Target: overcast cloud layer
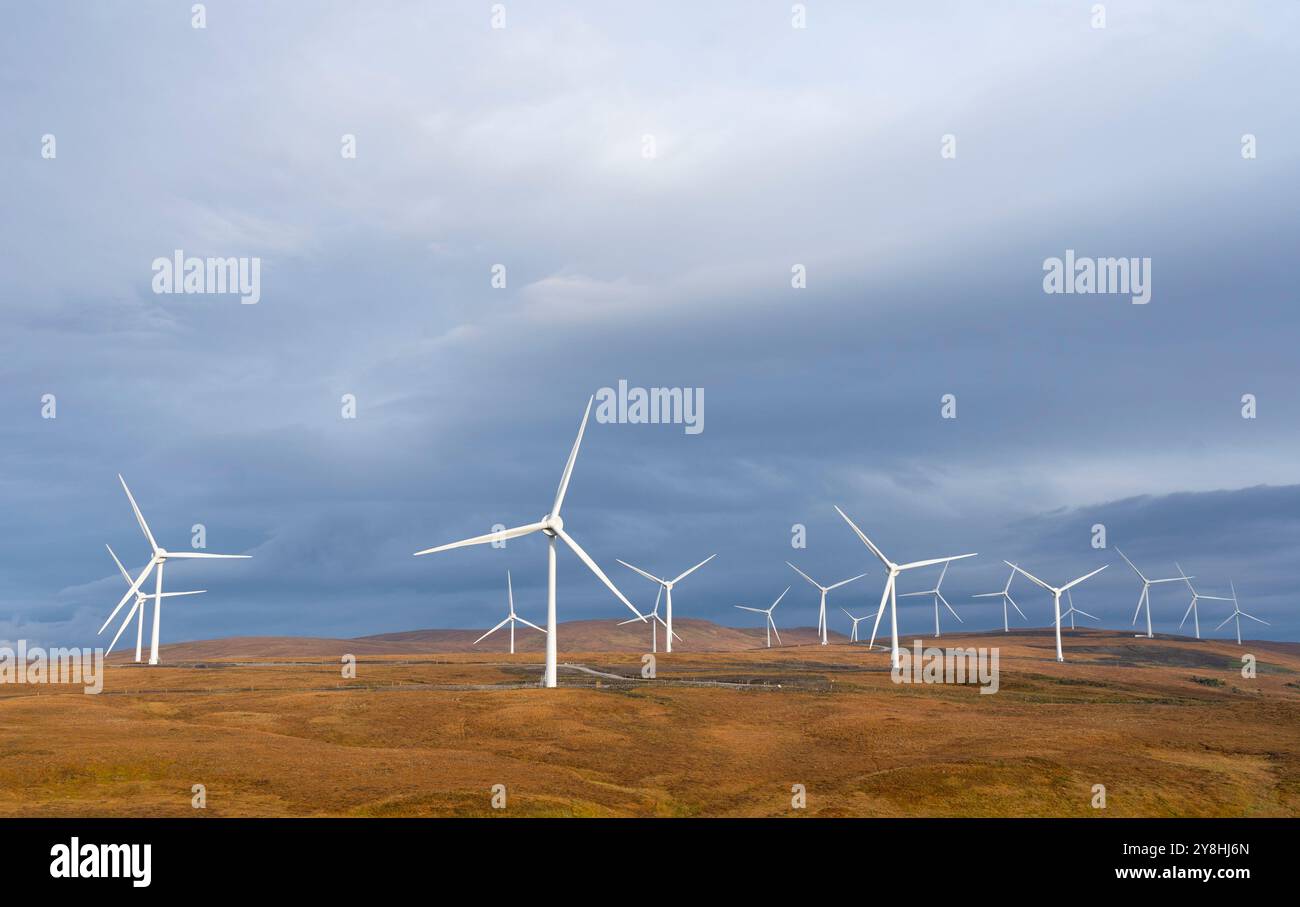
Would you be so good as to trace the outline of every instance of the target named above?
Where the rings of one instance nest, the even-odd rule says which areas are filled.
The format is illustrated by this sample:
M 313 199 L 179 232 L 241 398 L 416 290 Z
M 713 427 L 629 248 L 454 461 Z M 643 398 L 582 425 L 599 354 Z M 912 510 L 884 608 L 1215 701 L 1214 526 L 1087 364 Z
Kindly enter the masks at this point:
M 1055 582 L 1110 564 L 1075 600 L 1111 627 L 1128 626 L 1140 586 L 1112 548 L 1118 543 L 1149 575 L 1170 576 L 1176 559 L 1212 595 L 1235 583 L 1244 609 L 1273 623 L 1250 635 L 1300 639 L 1295 593 L 1300 545 L 1297 259 L 1300 132 L 1291 95 L 1300 78 L 1300 8 L 1293 3 L 1109 3 L 1106 29 L 1092 29 L 1089 3 L 809 4 L 807 29 L 791 29 L 789 4 L 508 4 L 507 28 L 490 28 L 490 4 L 208 3 L 207 29 L 192 29 L 188 3 L 47 3 L 12 11 L 0 35 L 3 183 L 0 363 L 0 638 L 87 645 L 124 588 L 103 543 L 138 570 L 149 555 L 115 475 L 124 474 L 163 546 L 186 548 L 193 523 L 206 525 L 209 551 L 252 553 L 253 561 L 168 567 L 168 588 L 209 588 L 168 608 L 163 641 L 246 634 L 356 635 L 428 627 L 491 626 L 503 609 L 507 567 L 522 615 L 544 612 L 545 543 L 537 537 L 417 559 L 413 551 L 543 515 L 590 393 L 614 384 L 704 388 L 705 431 L 691 436 L 678 425 L 590 425 L 564 510 L 568 527 L 636 603 L 651 604 L 654 587 L 613 563 L 617 557 L 670 576 L 718 552 L 676 595 L 677 615 L 747 623 L 733 603 L 766 604 L 790 584 L 780 625 L 814 624 L 816 595 L 784 562 L 827 582 L 869 570 L 833 604 L 873 610 L 884 574 L 831 508 L 838 503 L 897 561 L 979 551 L 950 570 L 944 589 L 971 629 L 1001 624 L 1000 606 L 968 595 L 1002 588 L 1006 557 Z M 177 248 L 198 256 L 260 256 L 263 298 L 154 295 L 150 263 Z M 1083 256 L 1152 258 L 1153 299 L 1043 294 L 1043 260 L 1069 249 Z M 560 552 L 560 619 L 627 616 L 574 558 Z M 1157 629 L 1174 631 L 1189 596 L 1168 585 L 1152 595 Z M 1020 580 L 1018 599 L 1036 625 L 1046 625 L 1051 601 Z M 923 632 L 929 606 L 907 604 L 900 629 Z M 794 523 L 807 525 L 807 550 L 790 548 Z M 790 288 L 793 264 L 807 266 L 808 289 Z M 940 419 L 942 395 L 956 395 L 958 418 Z M 1258 419 L 1241 418 L 1242 394 L 1257 396 Z M 40 418 L 43 394 L 57 396 L 57 419 Z M 942 135 L 956 135 L 957 159 L 940 158 Z M 342 395 L 356 395 L 358 418 L 341 419 Z M 496 263 L 508 267 L 507 289 L 488 284 Z M 1242 159 L 1244 133 L 1257 136 L 1258 158 Z M 342 135 L 356 135 L 356 159 L 340 156 Z M 57 137 L 57 158 L 41 158 L 44 134 Z M 1203 629 L 1228 613 L 1204 603 Z M 1100 522 L 1111 548 L 1090 545 Z

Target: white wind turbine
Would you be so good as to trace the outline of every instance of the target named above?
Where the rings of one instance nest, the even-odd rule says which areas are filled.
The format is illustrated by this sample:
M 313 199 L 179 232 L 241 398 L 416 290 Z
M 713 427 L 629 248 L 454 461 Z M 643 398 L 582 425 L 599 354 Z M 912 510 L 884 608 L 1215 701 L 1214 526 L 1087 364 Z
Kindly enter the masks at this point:
M 1240 617 L 1246 617 L 1268 627 L 1270 624 L 1243 611 L 1239 607 L 1235 591 L 1235 586 L 1230 582 L 1230 587 L 1232 591 L 1232 600 L 1234 607 L 1233 613 L 1228 616 L 1216 629 L 1220 629 L 1230 621 L 1235 620 L 1237 645 L 1241 645 L 1242 641 L 1240 627 Z
M 887 602 L 890 606 L 892 645 L 891 666 L 897 668 L 900 664 L 898 641 L 896 606 L 896 581 L 899 574 L 904 571 L 976 556 L 974 553 L 913 562 L 900 565 L 890 561 L 838 506 L 834 507 L 860 539 L 885 566 L 888 571 L 888 576 L 876 616 L 870 645 L 874 646 L 874 640 Z
M 556 685 L 557 663 L 556 590 L 556 538 L 561 539 L 610 591 L 640 620 L 646 619 L 618 589 L 596 563 L 565 530 L 560 512 L 583 436 L 594 397 L 589 401 L 576 439 L 567 462 L 550 512 L 536 522 L 419 551 L 414 556 L 419 556 L 457 548 L 506 540 L 541 531 L 548 539 L 548 600 L 546 658 L 543 685 L 553 689 Z
M 657 653 L 657 631 L 659 624 L 666 628 L 666 638 L 675 637 L 680 641 L 681 637 L 674 632 L 658 613 L 659 602 L 665 588 L 661 586 L 657 593 L 654 607 L 647 620 L 652 625 L 652 653 Z M 619 622 L 618 627 L 637 622 L 637 618 L 632 618 Z
M 1061 622 L 1062 614 L 1060 606 L 1060 600 L 1062 593 L 1103 571 L 1109 565 L 1104 565 L 1088 574 L 1077 578 L 1059 588 L 1049 585 L 1016 565 L 1003 561 L 1009 566 L 1039 586 L 1052 593 L 1054 602 L 1056 646 L 1057 662 L 1064 662 L 1061 638 Z
M 939 607 L 940 601 L 959 622 L 964 622 L 942 594 L 940 590 L 942 582 L 950 563 L 945 562 L 937 583 L 935 589 L 917 592 L 905 593 L 898 597 L 912 597 L 924 595 L 934 595 L 935 639 L 940 637 L 940 611 Z
M 1179 630 L 1183 627 L 1189 615 L 1193 617 L 1196 638 L 1200 639 L 1198 604 L 1198 599 L 1204 599 L 1220 601 L 1231 601 L 1232 599 L 1225 597 L 1206 595 L 1200 594 L 1192 585 L 1190 581 L 1193 577 L 1188 577 L 1176 561 L 1176 566 L 1192 595 L 1191 601 L 1188 608 L 1179 624 Z
M 229 555 L 190 551 L 170 551 L 159 547 L 144 519 L 141 511 L 120 473 L 119 478 L 139 524 L 152 549 L 152 558 L 138 576 L 131 582 L 130 587 L 101 627 L 100 635 L 129 599 L 137 594 L 141 586 L 150 573 L 156 568 L 155 586 L 154 601 L 150 656 L 149 665 L 158 665 L 161 601 L 165 596 L 162 590 L 163 572 L 166 561 L 170 559 L 248 559 L 250 555 Z
M 137 637 L 135 653 L 135 662 L 139 664 L 142 660 L 142 648 L 145 607 L 145 603 L 154 596 L 142 592 L 137 589 L 135 603 L 126 616 L 117 634 L 105 651 L 105 655 L 111 652 L 122 633 L 138 611 L 137 630 Z M 105 545 L 129 587 L 133 582 L 131 577 L 109 545 Z M 196 590 L 181 592 L 168 592 L 162 593 L 162 597 L 174 597 L 201 594 L 207 590 Z
M 821 645 L 828 645 L 828 631 L 826 613 L 828 592 L 848 584 L 867 575 L 866 572 L 829 586 L 822 586 L 794 565 L 787 561 L 787 565 L 820 591 L 820 599 L 818 629 Z
M 841 608 L 842 612 L 852 621 L 852 628 L 850 642 L 859 642 L 858 631 L 858 624 L 862 621 L 866 619 L 868 615 L 860 617 L 856 617 L 845 609 Z
M 1142 580 L 1143 585 L 1132 622 L 1135 625 L 1145 603 L 1146 609 L 1147 638 L 1153 638 L 1152 623 L 1150 611 L 1149 590 L 1151 585 L 1183 581 L 1183 577 L 1166 578 L 1150 580 L 1146 578 L 1117 546 L 1116 551 Z
M 1023 619 L 1028 620 L 1009 593 L 1009 590 L 1017 570 L 1013 564 L 1012 569 L 1004 589 L 999 592 L 977 594 L 971 597 L 977 598 L 982 597 L 1001 597 L 1003 601 L 1004 621 L 1004 632 L 1009 632 L 1009 618 L 1007 606 L 1008 602 L 1018 612 Z
M 547 631 L 518 616 L 515 612 L 514 608 L 511 575 L 507 570 L 508 592 L 508 616 L 472 643 L 476 645 L 505 625 L 509 623 L 510 633 L 510 654 L 515 654 L 515 622 L 521 623 L 540 632 L 546 633 Z
M 773 611 L 791 587 L 787 587 L 768 609 L 761 609 L 748 606 L 736 605 L 736 608 L 765 615 L 766 620 L 767 638 L 767 647 L 771 648 L 772 642 L 772 634 L 776 634 L 778 645 L 783 645 L 775 624 L 773 616 Z
M 1077 614 L 1095 621 L 1099 621 L 1099 618 L 1081 609 L 1078 609 L 1073 606 L 1071 593 L 1067 590 L 1066 594 L 1068 607 L 1067 611 L 1062 614 L 1062 620 L 1066 617 L 1070 617 L 1070 626 L 1072 630 L 1076 629 L 1074 615 Z
M 672 591 L 674 586 L 692 573 L 712 560 L 717 555 L 714 554 L 689 569 L 672 580 L 664 580 L 622 560 L 618 560 L 619 563 L 661 586 L 661 592 L 666 592 L 666 609 L 667 619 L 664 625 L 666 629 L 666 652 L 672 653 L 672 638 L 682 639 L 672 629 Z M 657 593 L 656 606 L 659 597 Z

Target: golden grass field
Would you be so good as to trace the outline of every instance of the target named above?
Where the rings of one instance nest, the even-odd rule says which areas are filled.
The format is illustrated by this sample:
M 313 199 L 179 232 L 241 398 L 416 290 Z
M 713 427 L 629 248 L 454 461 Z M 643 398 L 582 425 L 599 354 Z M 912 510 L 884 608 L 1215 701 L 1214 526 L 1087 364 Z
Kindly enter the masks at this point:
M 621 679 L 561 668 L 559 690 L 539 690 L 540 662 L 537 652 L 423 654 L 408 633 L 399 654 L 369 654 L 357 643 L 357 678 L 344 681 L 334 647 L 353 641 L 278 641 L 274 657 L 255 658 L 217 642 L 165 647 L 158 668 L 110 661 L 102 695 L 86 696 L 77 688 L 0 687 L 0 815 L 21 816 L 489 816 L 492 785 L 506 784 L 510 816 L 1294 816 L 1300 813 L 1300 645 L 1136 638 L 1130 633 L 1082 630 L 1066 634 L 1066 663 L 1055 663 L 1050 630 L 945 636 L 947 645 L 999 646 L 1001 692 L 980 696 L 976 687 L 894 685 L 885 654 L 842 643 L 699 653 L 689 649 L 658 657 L 658 680 L 641 680 L 637 651 L 576 651 L 567 647 L 562 623 L 560 660 Z M 1258 657 L 1258 678 L 1241 678 L 1241 653 Z M 1093 784 L 1105 784 L 1108 804 L 1103 812 L 1090 806 Z M 791 786 L 806 786 L 807 809 L 791 810 Z M 207 809 L 191 807 L 193 784 L 206 786 Z

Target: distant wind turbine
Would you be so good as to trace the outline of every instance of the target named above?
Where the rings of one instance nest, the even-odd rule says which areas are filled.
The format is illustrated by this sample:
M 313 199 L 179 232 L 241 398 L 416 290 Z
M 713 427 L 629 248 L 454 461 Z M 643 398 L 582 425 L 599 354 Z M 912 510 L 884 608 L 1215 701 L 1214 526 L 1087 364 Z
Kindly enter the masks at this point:
M 672 640 L 675 636 L 680 642 L 680 637 L 672 631 L 672 591 L 675 585 L 716 557 L 715 553 L 689 569 L 672 580 L 664 580 L 622 560 L 618 560 L 619 563 L 646 578 L 658 584 L 661 592 L 666 592 L 666 609 L 667 619 L 665 623 L 666 631 L 666 652 L 671 653 L 672 649 Z M 659 597 L 657 593 L 656 604 Z
M 1150 610 L 1149 591 L 1152 585 L 1175 582 L 1184 581 L 1184 577 L 1153 579 L 1146 578 L 1123 552 L 1116 547 L 1117 552 L 1141 579 L 1143 584 L 1133 619 L 1131 624 L 1135 625 L 1145 603 L 1146 609 L 1147 638 L 1153 638 L 1152 623 Z
M 839 588 L 865 576 L 866 573 L 861 574 L 828 586 L 824 586 L 818 583 L 794 565 L 787 561 L 788 566 L 820 591 L 820 599 L 818 629 L 821 645 L 828 645 L 828 633 L 826 613 L 827 601 L 827 595 L 829 591 Z
M 765 615 L 767 632 L 767 647 L 771 648 L 772 642 L 772 634 L 776 634 L 778 645 L 783 645 L 773 618 L 773 611 L 791 587 L 787 587 L 768 609 L 762 609 L 740 605 L 735 605 L 736 608 Z
M 1062 648 L 1061 633 L 1061 605 L 1060 601 L 1062 593 L 1103 571 L 1109 565 L 1104 565 L 1088 574 L 1077 578 L 1058 588 L 1050 585 L 1010 562 L 1004 561 L 1009 566 L 1039 586 L 1053 594 L 1055 619 L 1056 655 L 1058 663 L 1064 661 Z
M 680 641 L 680 637 L 670 629 L 668 625 L 659 614 L 659 602 L 664 590 L 662 585 L 657 592 L 654 608 L 648 616 L 648 621 L 652 628 L 652 653 L 657 653 L 657 630 L 660 625 L 664 626 L 666 630 L 666 639 L 670 636 L 676 637 Z M 635 617 L 619 622 L 618 626 L 639 622 Z
M 1071 592 L 1067 590 L 1066 594 L 1067 598 L 1068 610 L 1062 614 L 1062 619 L 1068 616 L 1070 619 L 1070 627 L 1072 630 L 1076 629 L 1075 625 L 1074 614 L 1077 614 L 1095 621 L 1099 621 L 1099 618 L 1081 609 L 1078 609 L 1073 606 Z
M 610 591 L 640 620 L 646 619 L 619 590 L 595 562 L 565 530 L 560 512 L 577 457 L 594 398 L 590 397 L 581 425 L 562 475 L 551 511 L 539 521 L 415 552 L 415 557 L 457 548 L 507 540 L 540 531 L 548 538 L 548 599 L 546 657 L 543 685 L 549 688 L 556 688 L 557 662 L 556 578 L 556 538 L 561 539 Z
M 926 595 L 934 595 L 935 639 L 940 637 L 940 612 L 939 605 L 941 601 L 948 610 L 959 622 L 964 622 L 948 602 L 940 590 L 944 578 L 950 563 L 945 562 L 937 583 L 934 589 L 917 592 L 905 593 L 898 597 L 912 597 Z
M 874 647 L 874 640 L 887 602 L 890 606 L 892 646 L 891 657 L 891 666 L 897 669 L 900 665 L 896 610 L 896 579 L 901 572 L 922 567 L 976 556 L 974 553 L 919 561 L 899 565 L 889 560 L 880 550 L 853 522 L 837 505 L 836 510 L 860 539 L 885 566 L 889 573 L 876 617 L 870 644 Z
M 136 596 L 141 586 L 150 573 L 156 568 L 155 581 L 154 603 L 150 657 L 148 664 L 154 665 L 158 664 L 160 628 L 161 598 L 166 597 L 162 590 L 163 574 L 165 562 L 170 559 L 248 559 L 250 555 L 230 555 L 191 551 L 169 551 L 158 546 L 135 500 L 120 473 L 119 478 L 142 531 L 149 543 L 153 552 L 151 560 L 141 572 L 130 584 L 129 588 L 99 630 L 100 635 L 131 597 Z
M 850 613 L 846 609 L 840 608 L 852 622 L 852 628 L 850 642 L 859 642 L 858 629 L 858 624 L 866 619 L 868 615 L 860 617 L 856 617 Z
M 548 632 L 517 615 L 514 608 L 511 575 L 507 570 L 508 592 L 508 616 L 472 643 L 476 645 L 505 625 L 509 623 L 510 635 L 510 654 L 515 654 L 515 623 L 517 622 L 544 633 Z
M 142 592 L 137 589 L 135 603 L 128 613 L 113 640 L 105 651 L 105 655 L 110 653 L 126 627 L 130 624 L 131 618 L 138 613 L 135 658 L 136 663 L 142 662 L 142 649 L 145 607 L 145 603 L 154 596 Z M 105 545 L 129 587 L 133 583 L 132 578 L 115 554 L 111 546 Z M 174 597 L 201 594 L 207 590 L 197 590 L 182 592 L 168 592 L 162 593 L 162 597 Z
M 1216 629 L 1220 629 L 1230 621 L 1235 619 L 1236 635 L 1237 644 L 1242 645 L 1240 625 L 1240 618 L 1243 617 L 1253 620 L 1266 626 L 1271 626 L 1268 622 L 1255 617 L 1241 610 L 1238 603 L 1234 585 L 1230 582 L 1230 587 L 1232 591 L 1232 600 L 1234 607 L 1233 613 L 1228 616 Z
M 1188 616 L 1193 616 L 1196 638 L 1200 639 L 1198 604 L 1199 599 L 1222 601 L 1231 601 L 1231 598 L 1199 594 L 1190 581 L 1193 577 L 1187 576 L 1179 564 L 1175 562 L 1181 576 L 1192 595 L 1191 601 L 1179 626 L 1179 630 L 1184 626 Z
M 1028 620 L 1009 593 L 1010 587 L 1017 571 L 1014 565 L 1009 565 L 1013 568 L 1003 589 L 999 592 L 977 594 L 971 597 L 977 598 L 984 597 L 1001 597 L 1003 601 L 1004 621 L 1004 632 L 1009 632 L 1009 618 L 1007 606 L 1008 602 L 1018 612 L 1023 619 Z

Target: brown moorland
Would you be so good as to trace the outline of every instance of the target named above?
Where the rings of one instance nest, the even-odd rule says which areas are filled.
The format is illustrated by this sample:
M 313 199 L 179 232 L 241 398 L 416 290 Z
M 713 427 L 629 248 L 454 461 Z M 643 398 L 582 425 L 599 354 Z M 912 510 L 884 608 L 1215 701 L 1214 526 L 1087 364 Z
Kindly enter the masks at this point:
M 250 638 L 179 644 L 163 648 L 163 665 L 149 668 L 111 659 L 102 695 L 89 696 L 76 687 L 0 686 L 0 815 L 19 816 L 489 816 L 492 785 L 506 784 L 511 816 L 1294 816 L 1300 813 L 1300 644 L 1135 637 L 1130 633 L 1086 629 L 1066 634 L 1066 663 L 1055 663 L 1050 630 L 945 636 L 940 644 L 1000 648 L 999 692 L 981 696 L 976 686 L 894 684 L 885 655 L 861 645 L 814 646 L 812 629 L 787 634 L 784 648 L 754 648 L 758 633 L 687 620 L 679 623 L 686 642 L 657 658 L 657 680 L 641 679 L 644 633 L 625 641 L 581 624 L 561 624 L 560 690 L 537 689 L 541 668 L 536 639 L 517 655 L 467 649 L 463 631 L 420 631 L 353 640 Z M 339 658 L 349 652 L 358 658 L 356 679 L 342 678 Z M 791 810 L 791 787 L 806 786 L 807 810 Z M 1242 653 L 1258 658 L 1257 677 L 1242 677 Z M 190 806 L 195 783 L 206 787 L 207 809 Z M 1095 784 L 1106 786 L 1107 809 L 1091 808 Z

